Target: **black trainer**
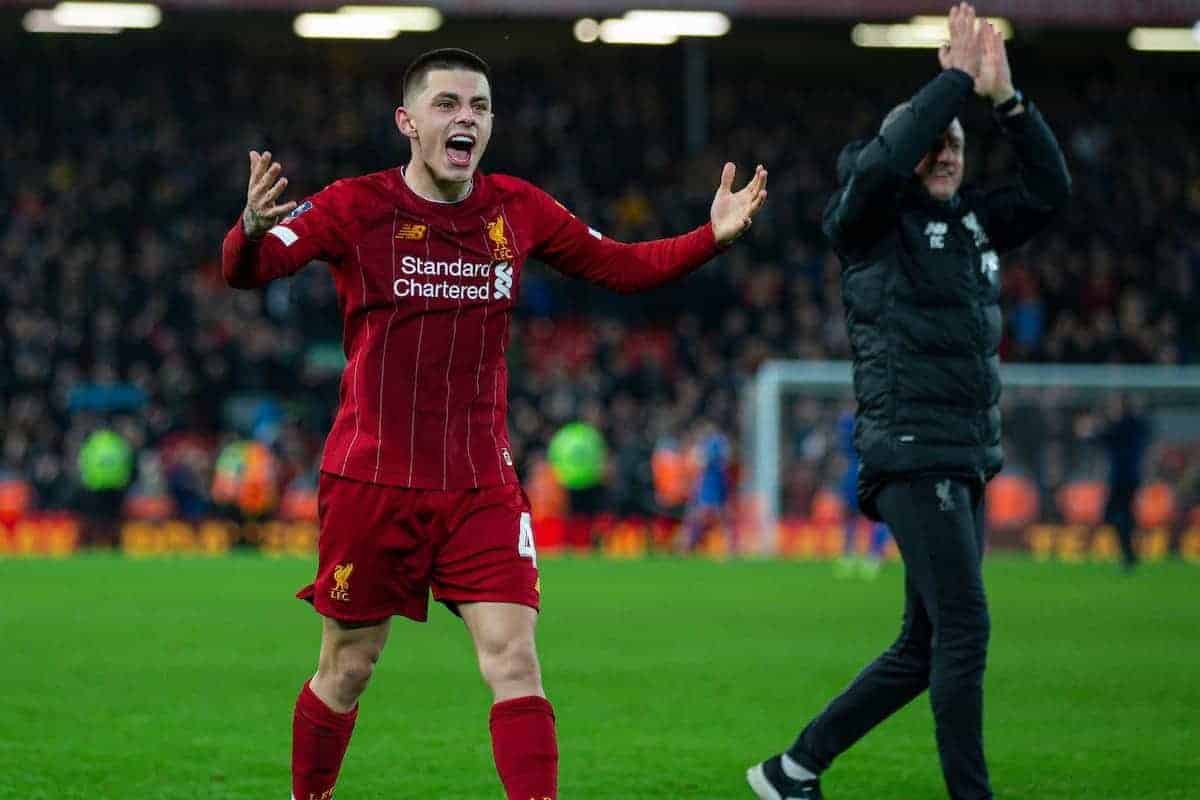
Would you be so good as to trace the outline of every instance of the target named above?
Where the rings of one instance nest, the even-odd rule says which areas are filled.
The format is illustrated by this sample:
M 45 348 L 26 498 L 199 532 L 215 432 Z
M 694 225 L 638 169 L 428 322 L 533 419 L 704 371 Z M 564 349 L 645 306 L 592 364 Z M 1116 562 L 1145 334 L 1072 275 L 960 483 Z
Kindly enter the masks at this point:
M 819 779 L 795 780 L 785 774 L 782 767 L 781 756 L 777 755 L 750 768 L 746 774 L 747 782 L 760 800 L 823 800 Z

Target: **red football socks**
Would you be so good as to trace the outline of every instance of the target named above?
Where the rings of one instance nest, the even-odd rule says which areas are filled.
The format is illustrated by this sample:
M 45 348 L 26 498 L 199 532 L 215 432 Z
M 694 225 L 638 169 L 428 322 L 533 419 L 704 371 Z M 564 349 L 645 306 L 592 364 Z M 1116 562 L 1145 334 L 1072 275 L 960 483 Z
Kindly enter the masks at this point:
M 335 712 L 316 696 L 306 681 L 297 699 L 293 720 L 292 791 L 294 800 L 331 800 L 334 788 L 357 717 L 358 707 L 346 713 Z
M 496 703 L 491 709 L 490 724 L 495 764 L 509 800 L 557 800 L 557 776 L 558 758 L 553 707 L 544 697 L 528 696 Z

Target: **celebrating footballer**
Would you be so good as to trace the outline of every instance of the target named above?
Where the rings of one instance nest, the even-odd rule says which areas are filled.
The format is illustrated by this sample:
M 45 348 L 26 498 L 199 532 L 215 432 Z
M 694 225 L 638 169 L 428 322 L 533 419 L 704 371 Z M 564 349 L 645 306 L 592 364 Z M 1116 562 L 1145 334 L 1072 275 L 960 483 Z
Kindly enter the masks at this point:
M 614 242 L 581 222 L 549 195 L 521 179 L 478 171 L 492 134 L 494 117 L 489 65 L 465 50 L 441 49 L 417 57 L 406 71 L 394 123 L 412 148 L 408 165 L 337 181 L 301 203 L 281 201 L 288 180 L 269 152 L 250 152 L 247 206 L 224 240 L 222 269 L 230 286 L 249 290 L 294 273 L 314 259 L 330 264 L 338 294 L 347 362 L 341 379 L 340 402 L 321 460 L 319 564 L 314 582 L 298 592 L 324 619 L 317 671 L 299 692 L 293 720 L 292 789 L 294 800 L 330 799 L 358 715 L 358 703 L 389 636 L 392 616 L 426 620 L 429 594 L 461 617 L 473 639 L 482 675 L 494 695 L 489 725 L 496 768 L 509 800 L 556 800 L 558 758 L 554 711 L 544 694 L 534 642 L 540 587 L 530 509 L 518 479 L 506 428 L 508 378 L 505 355 L 524 262 L 532 256 L 562 272 L 623 293 L 652 289 L 687 274 L 714 257 L 746 230 L 766 199 L 767 172 L 760 166 L 743 189 L 733 192 L 734 164 L 725 164 L 706 224 L 674 238 L 631 244 Z

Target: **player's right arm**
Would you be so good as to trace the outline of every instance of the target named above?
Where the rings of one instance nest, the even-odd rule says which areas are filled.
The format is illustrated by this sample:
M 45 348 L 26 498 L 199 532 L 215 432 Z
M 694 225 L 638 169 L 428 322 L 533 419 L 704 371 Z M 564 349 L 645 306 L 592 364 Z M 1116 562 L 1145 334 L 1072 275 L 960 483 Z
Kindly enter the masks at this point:
M 287 185 L 287 178 L 281 176 L 282 164 L 271 162 L 271 154 L 251 151 L 247 202 L 240 219 L 225 237 L 222 252 L 222 273 L 230 287 L 246 289 L 261 287 L 273 279 L 293 274 L 314 259 L 332 261 L 341 260 L 341 247 L 328 188 L 299 205 L 294 201 L 279 204 L 279 197 Z
M 951 9 L 949 23 L 950 41 L 938 52 L 943 71 L 911 98 L 907 108 L 881 132 L 850 156 L 849 163 L 839 163 L 839 177 L 842 184 L 826 208 L 822 226 L 827 236 L 835 244 L 852 243 L 879 230 L 895 211 L 894 196 L 912 178 L 916 167 L 935 141 L 949 126 L 973 92 L 980 59 L 980 44 L 975 29 L 975 12 L 963 3 Z

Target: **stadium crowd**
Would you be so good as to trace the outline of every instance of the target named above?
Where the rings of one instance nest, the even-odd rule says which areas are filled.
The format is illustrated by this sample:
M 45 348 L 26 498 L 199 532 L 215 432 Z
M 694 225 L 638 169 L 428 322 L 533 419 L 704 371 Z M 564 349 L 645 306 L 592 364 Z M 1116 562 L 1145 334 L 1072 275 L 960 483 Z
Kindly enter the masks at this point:
M 398 74 L 363 74 L 325 62 L 192 61 L 159 51 L 152 70 L 138 58 L 113 61 L 82 48 L 45 54 L 35 68 L 15 70 L 0 89 L 0 474 L 29 480 L 35 508 L 79 507 L 78 453 L 87 435 L 104 424 L 121 434 L 135 452 L 134 492 L 171 496 L 176 513 L 195 518 L 210 512 L 217 454 L 231 440 L 254 440 L 272 451 L 277 486 L 309 485 L 337 395 L 342 356 L 336 298 L 327 270 L 312 267 L 259 293 L 233 291 L 223 284 L 218 266 L 220 241 L 244 202 L 246 150 L 268 147 L 286 167 L 294 199 L 338 177 L 394 166 L 408 155 L 391 123 Z M 583 60 L 508 62 L 497 69 L 495 138 L 483 168 L 528 177 L 608 236 L 631 241 L 682 232 L 705 219 L 722 160 L 771 168 L 771 199 L 746 239 L 684 283 L 643 296 L 615 297 L 535 267 L 521 277 L 521 310 L 511 336 L 511 442 L 527 476 L 536 471 L 552 433 L 568 421 L 587 418 L 601 427 L 611 451 L 607 506 L 625 513 L 658 508 L 651 466 L 653 451 L 689 440 L 701 422 L 737 434 L 745 385 L 765 358 L 843 359 L 848 356 L 837 263 L 819 231 L 821 209 L 833 186 L 836 154 L 849 139 L 869 134 L 887 109 L 918 86 L 923 76 L 900 74 L 885 85 L 796 80 L 787 74 L 715 76 L 709 95 L 709 144 L 689 153 L 677 87 L 645 56 L 599 81 Z M 1197 85 L 1130 75 L 1050 82 L 1022 73 L 1017 82 L 1043 109 L 1065 146 L 1076 186 L 1062 223 L 1004 264 L 1005 358 L 1031 362 L 1194 363 L 1200 350 L 1200 317 L 1194 311 L 1200 259 L 1200 145 L 1195 136 L 1200 108 Z M 837 455 L 826 441 L 838 409 L 801 396 L 792 407 L 787 428 L 787 509 L 803 510 L 819 486 L 835 480 Z M 1011 158 L 983 113 L 967 119 L 968 180 L 1003 174 Z M 1027 435 L 1011 451 L 1018 464 L 1040 436 L 1071 437 L 1070 425 Z M 1071 471 L 1026 465 L 1051 493 Z M 1193 454 L 1174 465 L 1176 480 L 1195 483 Z

